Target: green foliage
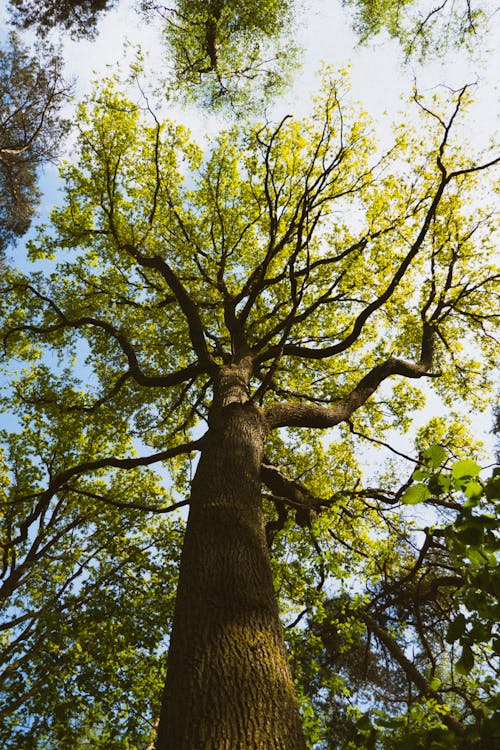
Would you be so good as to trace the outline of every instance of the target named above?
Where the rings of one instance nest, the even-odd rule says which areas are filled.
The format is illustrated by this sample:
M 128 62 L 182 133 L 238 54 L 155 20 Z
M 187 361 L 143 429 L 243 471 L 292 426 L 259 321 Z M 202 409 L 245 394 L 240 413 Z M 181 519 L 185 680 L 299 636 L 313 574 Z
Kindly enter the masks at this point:
M 268 0 L 264 2 L 245 2 L 241 0 L 178 0 L 172 8 L 166 8 L 155 0 L 143 0 L 142 5 L 147 17 L 159 13 L 166 23 L 164 32 L 169 61 L 173 66 L 173 86 L 183 94 L 210 107 L 248 108 L 253 102 L 261 104 L 279 93 L 289 81 L 291 68 L 298 63 L 297 49 L 291 38 L 292 1 Z
M 142 0 L 136 5 L 141 9 L 146 21 L 163 24 L 166 47 L 166 62 L 173 72 L 171 82 L 162 85 L 174 93 L 214 108 L 249 108 L 253 102 L 266 101 L 280 92 L 289 81 L 291 68 L 298 64 L 298 51 L 291 39 L 293 4 L 292 0 L 273 0 L 246 2 L 242 0 L 178 0 L 169 5 L 153 0 Z M 116 4 L 116 0 L 54 1 L 10 0 L 10 16 L 15 25 L 22 28 L 34 27 L 39 34 L 45 35 L 54 28 L 66 31 L 76 38 L 94 37 L 98 30 L 98 22 L 102 15 Z
M 56 158 L 68 124 L 59 117 L 59 112 L 68 95 L 68 88 L 62 78 L 62 60 L 50 46 L 34 55 L 30 54 L 15 34 L 11 34 L 0 54 L 0 256 L 4 253 L 9 244 L 27 231 L 40 198 L 37 188 L 37 178 L 41 166 Z
M 402 502 L 406 504 L 416 504 L 424 501 L 428 499 L 431 495 L 429 489 L 423 484 L 413 484 L 406 490 L 401 499 Z
M 145 746 L 151 738 L 163 680 L 166 641 L 173 605 L 182 523 L 139 510 L 145 493 L 162 497 L 166 493 L 151 479 L 135 472 L 131 475 L 90 481 L 60 491 L 56 502 L 44 510 L 43 522 L 16 546 L 17 561 L 11 558 L 9 575 L 3 577 L 2 597 L 4 602 L 0 639 L 2 658 L 2 697 L 0 740 L 4 748 L 37 747 L 75 748 L 92 731 L 96 747 L 127 748 Z M 14 519 L 8 515 L 1 520 L 4 533 L 9 535 Z M 8 509 L 13 490 L 8 484 L 1 508 Z M 30 444 L 25 433 L 22 448 L 27 453 Z M 11 455 L 11 471 L 16 472 L 15 456 Z M 5 603 L 9 583 L 14 589 Z
M 160 76 L 162 90 L 212 108 L 248 112 L 251 107 L 263 112 L 263 105 L 283 90 L 300 63 L 300 51 L 293 40 L 298 18 L 312 11 L 302 0 L 268 0 L 259 2 L 239 0 L 175 0 L 168 4 L 155 0 L 141 0 L 136 4 L 147 22 L 163 25 L 170 76 Z M 384 31 L 400 42 L 407 58 L 422 57 L 436 52 L 442 54 L 451 47 L 481 49 L 489 21 L 495 10 L 488 1 L 475 5 L 469 0 L 446 0 L 435 7 L 424 0 L 341 0 L 352 15 L 352 24 L 361 40 L 365 41 Z M 10 19 L 19 28 L 34 28 L 38 34 L 44 36 L 55 28 L 69 33 L 75 38 L 94 37 L 98 30 L 98 21 L 104 13 L 115 6 L 117 0 L 9 0 Z M 333 43 L 337 29 L 331 29 Z
M 387 573 L 378 585 L 365 572 L 356 576 L 357 587 L 363 580 L 367 595 L 345 591 L 332 597 L 324 593 L 307 609 L 308 626 L 292 632 L 290 639 L 297 677 L 316 721 L 315 730 L 324 740 L 316 747 L 397 750 L 435 748 L 487 749 L 499 734 L 498 682 L 500 641 L 499 637 L 498 508 L 500 501 L 500 475 L 497 469 L 487 480 L 478 480 L 479 466 L 469 459 L 451 462 L 443 452 L 443 446 L 435 444 L 425 449 L 418 479 L 425 478 L 428 491 L 427 502 L 453 510 L 454 518 L 426 530 L 427 540 L 412 560 L 402 546 L 390 579 Z M 465 719 L 459 736 L 448 720 L 450 712 L 465 710 Z M 421 683 L 414 674 L 416 692 L 412 696 L 411 677 L 414 667 L 422 676 Z M 404 651 L 413 650 L 412 667 L 405 663 Z M 398 714 L 397 705 L 404 704 L 407 693 L 407 711 Z M 338 537 L 347 545 L 348 534 L 341 529 Z M 342 580 L 345 574 L 337 567 L 335 579 Z M 432 554 L 432 539 L 443 540 L 439 543 Z M 439 500 L 434 498 L 435 486 L 440 486 Z M 450 480 L 436 485 L 436 476 Z M 435 607 L 438 621 L 429 616 Z M 353 708 L 358 700 L 364 709 Z M 329 558 L 320 550 L 324 563 Z M 397 668 L 403 669 L 403 682 Z
M 14 24 L 21 28 L 34 27 L 39 35 L 45 35 L 52 29 L 58 26 L 76 37 L 93 37 L 96 32 L 96 25 L 101 14 L 111 8 L 117 0 L 9 0 L 11 18 Z
M 344 4 L 354 12 L 354 26 L 361 39 L 365 41 L 384 31 L 400 42 L 407 58 L 417 56 L 422 58 L 431 53 L 443 54 L 453 47 L 459 48 L 479 46 L 481 38 L 488 21 L 488 15 L 494 11 L 487 2 L 475 3 L 470 0 L 460 0 L 456 3 L 449 0 L 436 4 L 430 3 L 420 0 L 362 0 L 343 0 Z
M 488 657 L 499 641 L 490 624 L 496 610 L 485 581 L 492 573 L 496 540 L 491 511 L 497 486 L 483 481 L 464 427 L 435 418 L 417 435 L 417 470 L 409 481 L 401 465 L 363 473 L 357 460 L 361 440 L 384 441 L 398 425 L 409 426 L 425 398 L 417 383 L 428 376 L 442 396 L 486 405 L 494 353 L 491 340 L 495 322 L 487 312 L 499 279 L 490 258 L 496 234 L 486 198 L 489 163 L 459 149 L 451 130 L 468 90 L 421 112 L 427 133 L 401 129 L 389 154 L 377 154 L 367 117 L 345 101 L 346 82 L 326 78 L 311 118 L 234 126 L 216 136 L 203 153 L 183 126 L 151 117 L 107 81 L 80 107 L 72 161 L 62 165 L 63 195 L 49 222 L 28 245 L 34 270 L 9 270 L 2 299 L 3 373 L 1 405 L 11 425 L 2 432 L 2 540 L 4 631 L 1 654 L 4 677 L 3 747 L 77 747 L 90 738 L 95 748 L 146 746 L 158 711 L 161 667 L 175 587 L 182 523 L 174 514 L 188 493 L 199 436 L 210 421 L 214 371 L 251 352 L 254 364 L 248 394 L 277 425 L 267 442 L 265 463 L 281 490 L 262 480 L 274 571 L 310 747 L 346 748 L 419 746 L 423 737 L 439 746 L 460 723 L 469 734 L 493 726 L 493 682 Z M 424 499 L 432 517 L 424 529 L 418 513 Z M 326 440 L 318 428 L 340 425 Z M 469 369 L 471 348 L 483 356 Z M 292 419 L 278 417 L 289 406 Z

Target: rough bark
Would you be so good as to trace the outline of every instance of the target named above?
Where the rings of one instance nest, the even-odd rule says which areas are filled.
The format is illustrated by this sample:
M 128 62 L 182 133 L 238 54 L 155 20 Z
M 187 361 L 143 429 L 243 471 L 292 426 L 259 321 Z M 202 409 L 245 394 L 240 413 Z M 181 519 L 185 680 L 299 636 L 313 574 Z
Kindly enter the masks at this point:
M 245 378 L 221 372 L 221 383 L 230 385 L 225 394 L 216 394 L 214 401 L 218 405 L 205 440 L 192 488 L 190 510 L 184 544 L 167 668 L 167 675 L 155 750 L 306 750 L 277 607 L 261 509 L 260 473 L 266 425 L 258 410 L 246 401 Z M 240 393 L 236 385 L 239 378 L 241 383 Z

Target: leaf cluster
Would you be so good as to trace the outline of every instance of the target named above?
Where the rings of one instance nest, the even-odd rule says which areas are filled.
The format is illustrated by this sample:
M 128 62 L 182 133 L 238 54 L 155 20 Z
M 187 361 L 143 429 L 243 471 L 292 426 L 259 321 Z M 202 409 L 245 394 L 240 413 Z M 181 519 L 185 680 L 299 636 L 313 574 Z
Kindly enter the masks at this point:
M 39 35 L 44 36 L 52 29 L 57 26 L 69 32 L 73 36 L 78 38 L 85 37 L 93 37 L 96 33 L 96 26 L 101 15 L 115 5 L 116 0 L 43 0 L 39 2 L 35 0 L 9 0 L 9 8 L 11 19 L 14 25 L 24 29 L 34 27 Z
M 31 55 L 15 34 L 11 34 L 4 48 L 0 52 L 0 253 L 4 253 L 8 245 L 16 238 L 24 234 L 29 227 L 40 198 L 36 183 L 40 169 L 43 165 L 56 160 L 61 148 L 61 142 L 68 128 L 68 123 L 60 117 L 60 109 L 68 98 L 69 88 L 62 78 L 62 58 L 50 47 Z

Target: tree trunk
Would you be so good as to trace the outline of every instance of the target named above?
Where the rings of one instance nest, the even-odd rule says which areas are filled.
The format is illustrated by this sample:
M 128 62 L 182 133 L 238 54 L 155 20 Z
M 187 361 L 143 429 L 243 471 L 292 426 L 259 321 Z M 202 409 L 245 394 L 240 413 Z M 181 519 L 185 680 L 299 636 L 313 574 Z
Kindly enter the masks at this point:
M 167 667 L 167 675 L 155 750 L 306 750 L 274 592 L 270 563 L 265 537 L 260 494 L 260 468 L 266 431 L 258 410 L 232 397 L 223 403 L 211 425 L 192 486 L 191 504 L 181 561 L 181 567 Z

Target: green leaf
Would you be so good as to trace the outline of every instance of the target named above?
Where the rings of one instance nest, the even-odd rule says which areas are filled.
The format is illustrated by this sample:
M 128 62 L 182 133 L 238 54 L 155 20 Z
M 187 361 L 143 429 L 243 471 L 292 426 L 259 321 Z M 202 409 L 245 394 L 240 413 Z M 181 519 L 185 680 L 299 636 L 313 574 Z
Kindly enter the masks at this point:
M 468 522 L 456 530 L 456 534 L 459 540 L 469 545 L 476 546 L 480 545 L 482 543 L 484 536 L 484 531 L 482 526 L 480 523 Z
M 451 482 L 450 476 L 443 474 L 433 474 L 428 482 L 428 487 L 432 494 L 438 496 L 449 490 Z
M 478 464 L 473 461 L 469 459 L 465 459 L 457 462 L 452 468 L 452 475 L 454 479 L 461 479 L 467 477 L 474 477 L 478 475 L 481 469 Z
M 442 464 L 446 456 L 446 450 L 441 446 L 436 444 L 430 446 L 423 451 L 423 455 L 428 465 L 433 468 L 439 468 Z
M 409 487 L 404 493 L 401 498 L 401 502 L 405 504 L 417 504 L 423 502 L 428 499 L 431 495 L 429 489 L 426 485 L 422 484 L 416 484 Z
M 472 548 L 467 551 L 466 556 L 470 561 L 473 567 L 478 568 L 485 564 L 487 561 L 485 557 L 481 551 L 475 548 Z
M 485 491 L 486 497 L 490 500 L 496 500 L 500 499 L 500 474 L 494 473 L 493 477 L 488 480 L 486 484 Z
M 473 480 L 468 482 L 464 490 L 466 496 L 470 499 L 474 499 L 478 498 L 482 495 L 483 491 L 483 486 L 478 482 Z
M 487 642 L 491 638 L 493 623 L 489 622 L 486 623 L 479 620 L 476 620 L 473 624 L 468 633 L 468 637 L 475 643 Z
M 452 621 L 451 621 L 448 627 L 446 635 L 446 640 L 448 643 L 452 643 L 459 639 L 465 632 L 466 626 L 466 617 L 461 613 Z
M 463 647 L 461 656 L 455 666 L 455 670 L 460 674 L 466 675 L 470 672 L 474 665 L 474 655 L 472 650 L 469 645 L 464 645 Z
M 413 479 L 417 481 L 424 480 L 429 478 L 429 472 L 427 469 L 423 468 L 418 468 L 420 469 L 416 469 L 413 473 L 412 478 Z

